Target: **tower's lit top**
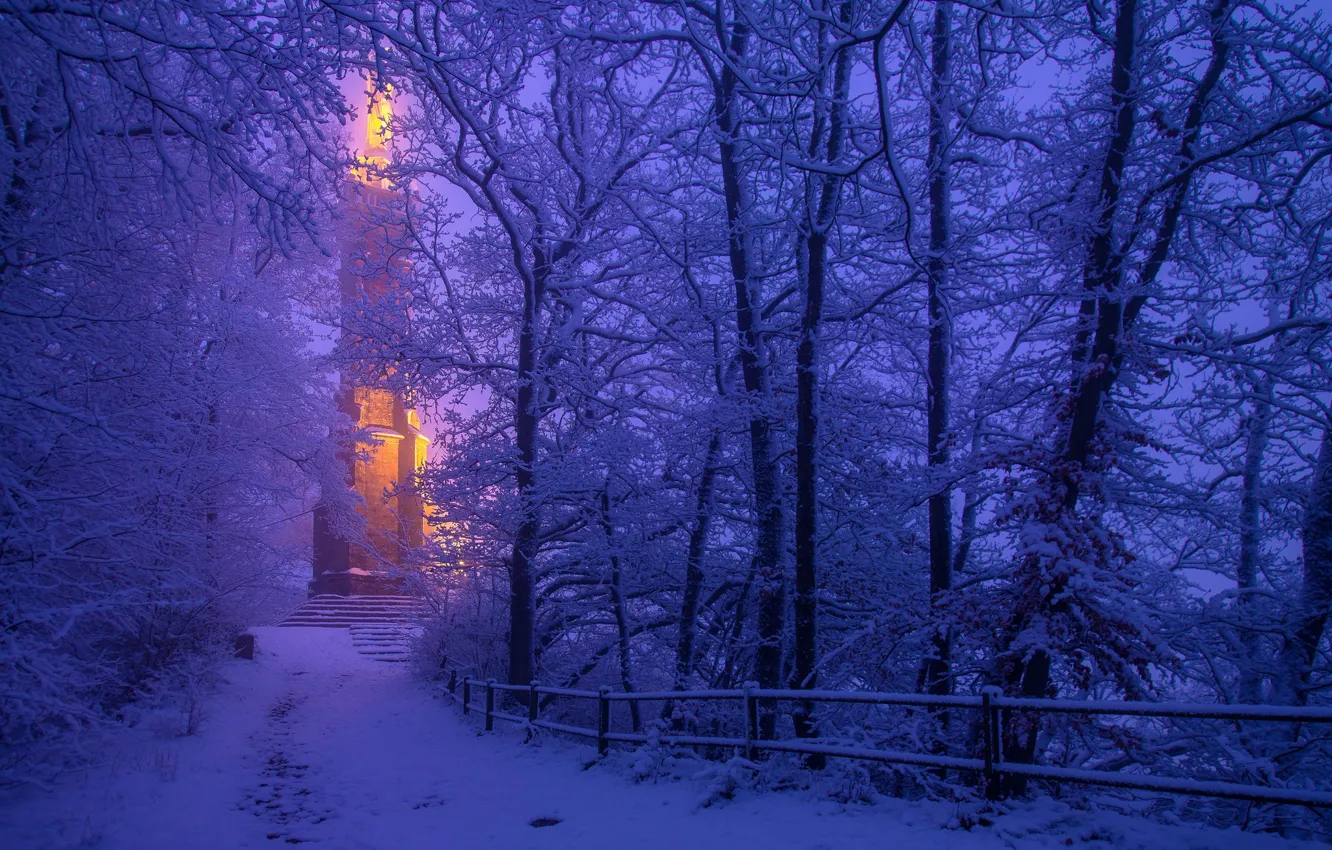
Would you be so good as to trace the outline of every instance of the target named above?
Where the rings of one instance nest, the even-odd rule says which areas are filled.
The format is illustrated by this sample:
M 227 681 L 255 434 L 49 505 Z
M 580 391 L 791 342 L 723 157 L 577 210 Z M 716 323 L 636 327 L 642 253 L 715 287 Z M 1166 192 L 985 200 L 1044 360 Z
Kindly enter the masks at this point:
M 392 103 L 391 104 L 392 88 L 386 83 L 381 85 L 370 79 L 367 83 L 366 127 L 365 148 L 353 173 L 354 178 L 364 184 L 389 188 L 389 182 L 383 175 L 383 169 L 387 167 L 389 161 L 387 148 L 391 138 Z

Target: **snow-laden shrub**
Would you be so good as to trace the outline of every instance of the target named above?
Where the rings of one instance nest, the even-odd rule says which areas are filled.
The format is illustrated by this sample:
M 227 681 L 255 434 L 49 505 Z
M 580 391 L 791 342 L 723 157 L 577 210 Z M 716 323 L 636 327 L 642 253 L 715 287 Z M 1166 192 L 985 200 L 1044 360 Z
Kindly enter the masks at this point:
M 459 570 L 441 578 L 418 574 L 412 579 L 412 590 L 427 601 L 431 612 L 422 632 L 414 643 L 411 663 L 415 674 L 420 678 L 448 677 L 455 672 L 460 679 L 466 676 L 482 679 L 502 679 L 505 668 L 506 652 L 503 608 L 495 604 L 494 595 L 477 585 L 479 577 L 475 572 Z

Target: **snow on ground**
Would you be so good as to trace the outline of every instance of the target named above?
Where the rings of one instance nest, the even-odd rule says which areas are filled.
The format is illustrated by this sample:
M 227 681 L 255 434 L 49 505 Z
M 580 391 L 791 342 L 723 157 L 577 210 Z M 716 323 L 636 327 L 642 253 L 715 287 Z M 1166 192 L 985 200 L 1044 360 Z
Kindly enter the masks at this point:
M 25 788 L 0 797 L 0 845 L 9 850 L 86 847 L 122 850 L 234 850 L 303 844 L 347 850 L 624 848 L 649 850 L 889 848 L 895 850 L 1088 847 L 1196 850 L 1291 849 L 1300 845 L 1245 834 L 1167 827 L 1110 815 L 1091 815 L 1048 803 L 1016 808 L 989 825 L 957 830 L 952 806 L 889 800 L 872 805 L 843 805 L 807 792 L 740 793 L 732 800 L 702 808 L 706 788 L 700 781 L 634 783 L 617 769 L 583 767 L 594 751 L 572 744 L 525 745 L 511 733 L 480 734 L 477 718 L 464 718 L 400 665 L 372 661 L 357 654 L 345 629 L 257 629 L 259 653 L 255 662 L 228 661 L 223 688 L 208 702 L 200 734 L 178 738 L 152 737 L 143 729 L 99 767 L 68 778 L 51 792 Z M 559 819 L 554 826 L 533 827 L 532 820 Z

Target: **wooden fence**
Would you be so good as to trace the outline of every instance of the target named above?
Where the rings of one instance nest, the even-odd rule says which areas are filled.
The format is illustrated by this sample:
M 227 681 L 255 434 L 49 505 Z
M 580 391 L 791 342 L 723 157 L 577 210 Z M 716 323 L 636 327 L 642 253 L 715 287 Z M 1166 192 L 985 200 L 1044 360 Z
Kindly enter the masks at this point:
M 735 690 L 616 692 L 606 686 L 596 691 L 543 686 L 535 682 L 527 686 L 461 678 L 463 713 L 483 712 L 486 732 L 493 730 L 495 719 L 595 740 L 599 754 L 606 755 L 612 743 L 645 743 L 652 739 L 665 744 L 736 748 L 752 761 L 762 752 L 782 752 L 864 760 L 980 773 L 987 789 L 998 789 L 1003 775 L 1166 793 L 1332 808 L 1332 792 L 1266 786 L 1226 781 L 1170 778 L 1137 773 L 1089 770 L 1004 761 L 1000 715 L 1011 712 L 1038 712 L 1148 718 L 1181 718 L 1323 724 L 1332 723 L 1331 709 L 1241 705 L 1023 699 L 1002 696 L 998 688 L 986 688 L 978 697 L 816 690 L 761 689 L 752 684 Z M 775 740 L 760 738 L 760 704 L 784 700 L 806 703 L 850 703 L 980 712 L 983 756 L 970 758 L 823 743 L 811 739 Z M 744 731 L 743 738 L 611 731 L 611 707 L 614 702 L 659 702 L 676 700 L 739 702 Z M 542 719 L 542 697 L 596 701 L 596 729 Z M 496 709 L 495 694 L 513 693 L 518 703 L 526 702 L 526 716 Z M 456 693 L 460 681 L 455 672 L 450 679 L 449 690 Z M 478 691 L 485 692 L 481 705 L 472 702 Z

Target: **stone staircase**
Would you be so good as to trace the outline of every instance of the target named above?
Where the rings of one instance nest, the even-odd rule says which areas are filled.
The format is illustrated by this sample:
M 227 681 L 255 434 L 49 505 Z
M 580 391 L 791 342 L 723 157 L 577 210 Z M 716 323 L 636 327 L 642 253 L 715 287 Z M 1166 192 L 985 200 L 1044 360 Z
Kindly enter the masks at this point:
M 377 660 L 400 662 L 408 660 L 412 635 L 429 610 L 420 600 L 408 597 L 319 595 L 308 600 L 277 625 L 284 627 L 311 627 L 348 628 L 354 645 L 364 656 Z
M 346 628 L 363 625 L 390 625 L 413 626 L 428 612 L 426 606 L 418 599 L 407 597 L 383 596 L 352 596 L 320 595 L 312 597 L 286 617 L 279 625 L 286 626 Z

